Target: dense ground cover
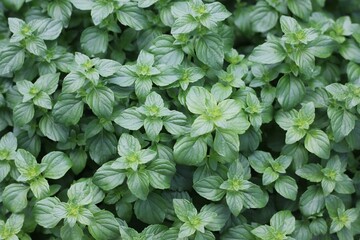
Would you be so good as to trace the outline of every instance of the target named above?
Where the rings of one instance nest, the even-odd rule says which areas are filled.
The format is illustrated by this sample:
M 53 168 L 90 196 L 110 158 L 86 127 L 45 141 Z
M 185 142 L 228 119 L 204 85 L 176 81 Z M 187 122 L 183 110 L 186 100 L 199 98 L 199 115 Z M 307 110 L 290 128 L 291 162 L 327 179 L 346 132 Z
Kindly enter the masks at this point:
M 360 172 L 359 161 L 360 137 L 360 2 L 356 0 L 273 0 L 246 1 L 178 0 L 0 0 L 0 239 L 12 240 L 19 239 L 182 239 L 265 240 L 358 239 L 360 232 Z

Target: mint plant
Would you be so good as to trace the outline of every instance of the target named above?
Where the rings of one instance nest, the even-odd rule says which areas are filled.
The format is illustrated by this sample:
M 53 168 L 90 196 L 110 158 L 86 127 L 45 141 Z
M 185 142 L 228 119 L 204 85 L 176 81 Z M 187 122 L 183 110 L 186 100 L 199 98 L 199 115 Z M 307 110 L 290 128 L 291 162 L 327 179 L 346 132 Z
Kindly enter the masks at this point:
M 235 1 L 207 0 L 59 0 L 50 1 L 29 0 L 0 0 L 0 239 L 93 239 L 98 240 L 121 239 L 247 240 L 326 239 L 352 240 L 360 237 L 359 197 L 360 175 L 360 6 L 358 0 L 239 0 Z

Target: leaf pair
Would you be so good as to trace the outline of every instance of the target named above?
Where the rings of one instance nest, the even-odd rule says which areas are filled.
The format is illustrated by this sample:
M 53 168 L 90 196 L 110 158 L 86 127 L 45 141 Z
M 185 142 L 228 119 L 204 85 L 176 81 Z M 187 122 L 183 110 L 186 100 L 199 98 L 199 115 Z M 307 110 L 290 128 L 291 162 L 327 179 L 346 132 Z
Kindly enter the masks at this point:
M 238 216 L 243 209 L 244 208 L 263 208 L 268 201 L 268 194 L 265 192 L 258 186 L 250 181 L 250 170 L 248 167 L 246 172 L 239 160 L 235 160 L 232 164 L 229 165 L 227 176 L 225 180 L 219 175 L 211 175 L 200 179 L 195 182 L 193 186 L 197 193 L 208 200 L 215 201 L 221 201 L 225 195 L 226 202 L 232 214 Z
M 275 117 L 275 120 L 279 126 L 283 129 L 287 131 L 286 134 L 285 144 L 291 144 L 296 143 L 305 137 L 305 148 L 310 152 L 321 158 L 327 159 L 330 155 L 330 142 L 328 137 L 326 133 L 319 129 L 309 127 L 314 122 L 315 116 L 315 109 L 314 104 L 310 102 L 311 103 L 304 104 L 300 110 L 292 110 L 288 112 L 280 111 L 278 113 Z
M 275 188 L 278 193 L 282 196 L 288 199 L 295 200 L 297 195 L 298 187 L 296 181 L 291 177 L 283 174 L 286 174 L 286 170 L 290 165 L 292 161 L 292 157 L 283 155 L 274 160 L 270 153 L 265 152 L 261 151 L 257 151 L 248 157 L 249 162 L 252 168 L 257 172 L 262 174 L 262 181 L 263 185 L 268 185 L 275 182 Z
M 105 190 L 111 190 L 124 182 L 125 178 L 127 178 L 127 185 L 132 194 L 145 201 L 150 191 L 150 186 L 159 189 L 165 189 L 170 187 L 170 182 L 171 178 L 175 172 L 175 165 L 172 161 L 165 159 L 157 158 L 158 153 L 156 151 L 149 149 L 141 149 L 141 146 L 138 140 L 132 136 L 124 133 L 120 137 L 118 145 L 118 153 L 121 157 L 104 165 L 98 169 L 94 176 L 94 182 L 101 188 Z
M 146 98 L 145 102 L 142 106 L 125 109 L 114 121 L 119 125 L 124 128 L 131 130 L 138 130 L 143 126 L 149 138 L 153 141 L 157 140 L 161 131 L 163 127 L 170 133 L 176 136 L 184 134 L 188 131 L 187 124 L 187 120 L 186 116 L 182 113 L 177 111 L 171 110 L 165 107 L 164 102 L 161 96 L 155 92 L 151 92 Z
M 27 195 L 30 188 L 32 193 L 38 200 L 52 194 L 52 192 L 56 192 L 57 187 L 51 188 L 48 183 L 47 179 L 58 179 L 64 176 L 71 167 L 72 163 L 66 154 L 58 151 L 54 151 L 49 153 L 43 157 L 39 165 L 32 154 L 22 149 L 19 149 L 16 154 L 15 161 L 16 168 L 19 173 L 17 181 L 26 183 L 28 184 L 18 183 L 12 183 L 5 187 L 3 195 L 3 202 L 6 208 L 15 213 L 20 212 L 27 206 Z

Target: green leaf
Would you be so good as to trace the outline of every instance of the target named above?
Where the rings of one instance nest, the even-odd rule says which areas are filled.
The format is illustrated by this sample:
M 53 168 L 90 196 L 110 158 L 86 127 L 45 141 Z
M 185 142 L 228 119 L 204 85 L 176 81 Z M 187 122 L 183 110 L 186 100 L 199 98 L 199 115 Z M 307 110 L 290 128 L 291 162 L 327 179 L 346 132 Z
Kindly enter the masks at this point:
M 52 108 L 52 104 L 50 96 L 48 94 L 44 92 L 39 92 L 33 99 L 33 103 L 38 106 L 46 109 L 50 109 Z
M 120 136 L 117 149 L 118 149 L 118 154 L 121 156 L 125 156 L 137 151 L 141 150 L 141 146 L 139 140 L 130 134 L 124 133 Z
M 292 13 L 300 18 L 305 19 L 303 20 L 308 20 L 309 17 L 312 11 L 312 5 L 311 0 L 289 0 L 287 1 L 288 7 Z
M 336 181 L 334 181 L 330 179 L 324 178 L 321 183 L 322 188 L 325 195 L 327 195 L 334 191 L 336 185 Z
M 9 19 L 8 17 L 8 21 L 9 29 L 15 36 L 15 34 L 19 34 L 21 37 L 21 39 L 25 38 L 22 36 L 21 30 L 26 24 L 23 20 L 18 18 L 14 18 L 10 17 Z M 17 42 L 18 41 L 21 40 L 16 38 Z
M 6 75 L 18 70 L 23 66 L 25 58 L 25 51 L 20 47 L 16 45 L 8 45 L 7 47 L 3 49 L 0 53 L 0 75 Z
M 301 27 L 295 19 L 291 17 L 285 16 L 281 16 L 280 19 L 280 23 L 282 32 L 286 35 L 289 34 L 298 32 L 300 29 L 301 31 Z
M 334 195 L 328 195 L 326 199 L 325 204 L 328 211 L 329 216 L 333 219 L 338 217 L 339 215 L 345 211 L 345 207 L 344 204 L 340 198 Z
M 195 114 L 202 114 L 207 110 L 203 108 L 206 106 L 213 106 L 217 103 L 216 102 L 213 96 L 205 88 L 199 87 L 195 86 L 197 87 L 192 87 L 186 96 L 186 104 L 190 112 L 194 113 Z
M 65 153 L 58 151 L 54 151 L 45 155 L 41 160 L 42 164 L 45 164 L 46 168 L 43 173 L 44 178 L 54 179 L 58 179 L 64 176 L 68 170 L 72 167 L 72 163 L 70 159 Z
M 102 189 L 106 191 L 113 189 L 118 186 L 124 182 L 126 176 L 123 170 L 112 169 L 111 164 L 114 162 L 109 162 L 104 164 L 95 172 L 95 173 L 93 177 L 93 182 Z
M 277 230 L 282 232 L 286 234 L 291 234 L 295 229 L 295 218 L 291 213 L 290 211 L 286 210 L 285 211 L 281 211 L 276 213 L 270 220 L 270 225 L 276 229 Z
M 106 59 L 102 59 L 98 61 L 95 66 L 99 74 L 104 77 L 109 77 L 120 70 L 121 66 L 121 64 L 115 61 Z
M 339 239 L 340 240 L 344 240 L 353 239 L 353 234 L 351 230 L 346 228 L 341 229 L 337 234 L 336 234 Z
M 8 163 L 4 161 L 0 161 L 0 182 L 1 182 L 6 178 L 9 173 L 11 169 L 11 167 Z
M 187 222 L 188 221 L 188 217 L 192 217 L 197 215 L 197 211 L 193 204 L 189 201 L 186 199 L 173 199 L 173 205 L 176 216 L 183 222 Z
M 71 226 L 67 223 L 65 223 L 65 225 L 61 227 L 60 232 L 60 234 L 61 238 L 66 239 L 80 239 L 82 238 L 84 234 L 82 228 L 80 228 L 78 224 L 76 224 L 73 226 Z
M 49 95 L 53 94 L 57 89 L 60 75 L 59 73 L 55 73 L 55 74 L 50 73 L 50 74 L 41 75 L 36 81 L 34 85 L 36 88 L 44 92 Z
M 175 82 L 179 77 L 179 75 L 178 70 L 177 72 L 175 68 L 170 68 L 165 65 L 159 65 L 158 68 L 161 73 L 157 75 L 151 80 L 157 85 L 163 87 L 163 86 L 167 86 Z
M 26 50 L 31 53 L 37 56 L 41 56 L 45 54 L 45 52 L 47 49 L 47 47 L 44 41 L 44 40 L 39 37 L 31 37 L 33 38 L 26 39 Z
M 286 112 L 285 112 L 281 110 L 275 115 L 275 120 L 278 125 L 283 129 L 287 131 L 289 129 L 296 123 L 294 122 L 297 117 L 298 113 L 294 110 Z
M 139 1 L 138 2 L 138 6 L 142 8 L 146 8 L 149 7 L 155 3 L 159 1 L 157 0 L 141 0 Z
M 207 199 L 213 201 L 219 201 L 224 197 L 225 193 L 224 189 L 220 189 L 220 186 L 224 181 L 221 177 L 217 176 L 210 176 L 202 179 L 194 183 L 193 187 L 198 194 Z
M 114 11 L 114 4 L 111 2 L 95 2 L 95 3 L 92 8 L 91 12 L 91 16 L 93 21 L 95 25 L 98 25 Z
M 295 127 L 290 127 L 286 133 L 286 137 L 285 142 L 287 144 L 292 144 L 297 142 L 303 138 L 306 134 L 306 130 Z
M 108 32 L 103 29 L 93 26 L 94 27 L 89 27 L 84 30 L 81 34 L 80 43 L 81 43 L 81 47 L 87 54 L 91 55 L 95 54 L 104 53 L 107 51 L 109 39 Z
M 64 79 L 62 85 L 62 92 L 63 94 L 68 93 L 73 93 L 77 91 L 84 85 L 86 80 L 85 76 L 83 76 L 83 74 L 76 72 L 70 72 Z
M 161 35 L 155 39 L 152 46 L 150 48 L 150 52 L 154 54 L 156 59 L 159 63 L 166 64 L 172 66 L 178 65 L 179 64 L 183 61 L 184 57 L 184 53 L 181 48 L 180 48 L 172 43 L 176 40 L 171 36 L 169 35 Z M 160 86 L 159 84 L 154 81 L 154 83 Z
M 108 118 L 112 115 L 114 102 L 114 94 L 112 90 L 106 87 L 102 87 L 98 86 L 100 87 L 95 87 L 91 89 L 91 91 L 87 94 L 86 99 L 86 101 L 92 110 L 97 116 L 102 117 Z
M 137 108 L 129 108 L 121 112 L 121 114 L 114 120 L 116 124 L 117 124 L 124 128 L 131 130 L 136 130 L 140 129 L 143 125 L 143 118 L 141 114 L 135 109 Z
M 53 108 L 53 109 L 52 113 L 55 119 L 60 123 L 67 125 L 74 125 L 78 123 L 83 114 L 84 104 L 82 100 L 75 97 L 75 96 L 76 95 L 63 93 L 64 94 L 59 95 L 58 99 Z
M 315 219 L 310 223 L 309 228 L 312 234 L 313 233 L 315 235 L 319 235 L 327 233 L 328 227 L 325 220 L 321 218 L 316 218 L 318 219 Z
M 26 103 L 21 103 L 15 106 L 13 110 L 13 115 L 14 123 L 17 125 L 22 126 L 28 123 L 33 119 L 35 112 L 35 110 L 33 104 L 30 102 L 24 102 Z
M 295 180 L 291 177 L 287 176 L 281 176 L 276 180 L 275 184 L 275 188 L 278 193 L 285 198 L 295 201 L 296 199 L 298 188 L 298 187 Z
M 134 205 L 134 212 L 137 218 L 142 221 L 148 224 L 150 224 L 163 223 L 164 219 L 165 219 L 167 206 L 166 201 L 158 194 L 154 193 L 150 193 L 147 198 L 146 200 L 137 200 Z
M 29 136 L 28 133 L 24 132 L 20 134 L 19 133 L 18 140 L 19 148 L 27 149 L 28 150 L 34 155 L 38 155 L 40 151 L 41 147 L 41 143 L 40 138 L 39 136 L 35 134 Z
M 22 214 L 11 214 L 11 216 L 7 219 L 4 227 L 5 233 L 6 235 L 6 231 L 10 231 L 9 232 L 14 234 L 14 235 L 20 232 L 23 226 L 24 222 L 24 215 Z M 12 238 L 7 238 L 10 239 Z
M 183 113 L 175 111 L 171 111 L 171 115 L 163 118 L 163 123 L 166 130 L 170 133 L 174 135 L 183 135 L 188 132 L 187 119 L 185 115 Z
M 93 184 L 90 178 L 84 179 L 86 178 L 82 178 L 74 183 L 73 182 L 67 192 L 68 199 L 73 203 L 78 204 L 82 206 L 90 204 L 96 204 L 102 201 L 104 197 L 104 193 L 102 192 L 100 188 Z M 91 211 L 89 214 L 89 210 L 83 207 L 81 210 L 81 214 L 83 215 L 88 214 L 86 215 L 91 215 Z M 91 216 L 87 216 L 90 217 L 91 219 Z
M 86 152 L 82 149 L 76 149 L 72 151 L 71 151 L 69 155 L 72 162 L 72 166 L 71 168 L 73 172 L 77 175 L 78 174 L 85 168 L 87 160 L 87 156 Z
M 146 97 L 151 91 L 153 85 L 151 79 L 147 78 L 142 79 L 137 81 L 135 81 L 135 92 L 137 96 L 141 99 L 145 99 Z
M 265 43 L 254 48 L 250 56 L 249 55 L 249 60 L 257 63 L 266 64 L 274 64 L 282 62 L 285 58 L 286 57 L 286 53 L 280 43 L 276 41 L 269 41 Z
M 360 66 L 357 64 L 353 62 L 349 62 L 347 66 L 347 74 L 350 82 L 355 83 L 359 83 L 360 81 Z
M 91 10 L 94 4 L 95 3 L 91 0 L 70 0 L 70 1 L 77 9 L 82 10 Z
M 347 209 L 344 213 L 347 217 L 348 218 L 347 221 L 346 225 L 349 225 L 349 223 L 353 223 L 354 222 L 358 219 L 359 211 L 357 208 L 353 208 L 351 209 Z
M 227 18 L 231 16 L 231 14 L 222 3 L 218 2 L 214 2 L 206 5 L 207 10 L 209 13 L 211 20 L 217 22 L 223 21 Z
M 247 189 L 243 191 L 243 194 L 241 194 L 241 198 L 243 199 L 243 203 L 246 208 L 262 208 L 268 203 L 269 197 L 267 193 L 268 192 L 265 192 L 258 186 L 254 184 Z
M 305 139 L 305 147 L 309 152 L 313 153 L 317 156 L 324 159 L 328 159 L 330 155 L 330 144 L 328 136 L 321 130 L 315 129 L 313 129 L 307 132 Z
M 100 133 L 89 142 L 89 150 L 90 156 L 95 162 L 99 164 L 103 163 L 116 153 L 117 140 L 115 135 L 112 133 L 105 131 L 101 131 Z
M 310 163 L 312 164 L 308 164 L 297 170 L 296 169 L 296 174 L 299 176 L 312 182 L 321 182 L 321 181 L 323 178 L 324 177 L 322 172 L 321 171 L 322 167 L 318 164 L 316 164 Z
M 250 231 L 253 229 L 246 225 L 237 225 L 237 226 L 229 228 L 227 231 L 222 234 L 222 239 L 225 240 L 232 240 L 238 238 L 238 239 L 249 240 L 256 240 L 256 238 Z
M 226 85 L 226 86 L 221 83 L 217 83 L 212 86 L 211 91 L 212 95 L 216 98 L 217 101 L 221 101 L 227 98 L 231 95 L 232 91 L 232 87 L 228 85 Z
M 211 231 L 220 231 L 224 226 L 226 222 L 229 218 L 230 216 L 230 212 L 224 204 L 217 204 L 211 203 L 207 205 L 206 205 L 201 208 L 200 213 L 209 213 L 210 217 L 212 215 L 212 217 L 211 218 L 207 220 L 206 228 Z M 217 214 L 214 216 L 213 214 Z
M 21 174 L 29 180 L 37 176 L 41 173 L 41 170 L 39 165 L 37 162 L 35 157 L 29 152 L 25 150 L 21 149 L 20 148 L 17 152 L 15 160 L 15 164 L 17 168 L 17 169 L 20 173 Z
M 305 87 L 301 80 L 290 75 L 284 75 L 279 81 L 276 90 L 276 95 L 279 102 L 285 111 L 293 108 L 301 102 L 305 96 L 306 90 L 305 92 Z
M 311 125 L 313 122 L 315 118 L 315 108 L 314 103 L 310 102 L 309 103 L 303 104 L 302 103 L 302 107 L 299 111 L 298 116 L 298 120 L 303 121 L 304 121 L 309 125 Z
M 196 29 L 199 25 L 198 21 L 191 15 L 190 14 L 186 14 L 186 15 L 180 17 L 176 19 L 174 23 L 171 28 L 171 33 L 172 35 L 177 34 L 182 34 L 189 33 Z
M 206 116 L 202 115 L 198 117 L 197 117 L 193 123 L 191 127 L 191 131 L 190 133 L 191 137 L 196 137 L 212 132 L 214 128 L 214 124 L 213 121 L 209 120 Z
M 20 9 L 23 5 L 25 1 L 26 0 L 4 0 L 2 1 L 5 6 L 10 9 L 16 11 L 20 10 Z
M 206 158 L 207 150 L 207 145 L 205 141 L 201 138 L 193 138 L 186 136 L 183 137 L 178 139 L 175 144 L 174 147 L 174 158 L 176 162 L 176 163 L 180 164 L 189 165 L 197 165 L 204 161 L 205 156 Z
M 111 212 L 105 210 L 101 210 L 94 213 L 93 212 L 93 217 L 91 221 L 91 224 L 88 225 L 88 229 L 90 233 L 94 238 L 99 240 L 116 239 L 120 237 L 119 234 L 119 225 L 117 221 Z
M 50 189 L 50 187 L 46 179 L 42 177 L 39 177 L 32 180 L 31 180 L 30 184 L 30 188 L 32 192 L 37 199 L 40 199 L 45 197 L 49 195 Z
M 149 177 L 145 172 L 139 172 L 141 171 L 134 172 L 134 171 L 128 174 L 127 184 L 129 188 L 130 191 L 138 198 L 145 201 L 149 193 L 149 186 L 150 182 Z
M 349 134 L 355 127 L 356 116 L 354 115 L 350 112 L 344 109 L 337 109 L 329 107 L 327 113 L 331 123 L 331 127 L 333 131 L 334 137 L 337 142 L 341 140 Z
M 322 190 L 321 187 L 313 186 L 311 186 L 301 195 L 300 200 L 300 205 L 299 205 L 301 213 L 305 216 L 309 216 L 320 213 L 323 208 L 324 208 L 325 204 L 325 198 Z
M 300 45 L 300 47 L 295 48 L 294 51 L 289 54 L 289 56 L 295 63 L 299 68 L 300 71 L 306 74 L 311 74 L 315 66 L 315 57 L 313 56 L 308 48 L 302 45 Z
M 227 192 L 226 195 L 226 202 L 231 212 L 234 216 L 238 216 L 240 213 L 243 207 L 243 201 L 240 194 L 235 192 Z
M 147 18 L 145 13 L 143 9 L 138 8 L 136 3 L 132 3 L 132 4 L 127 3 L 126 5 L 123 5 L 117 13 L 117 17 L 120 23 L 126 26 L 128 26 L 136 30 L 141 30 L 147 28 L 148 24 Z
M 207 34 L 202 36 L 195 41 L 195 49 L 197 58 L 202 62 L 210 67 L 215 69 L 219 69 L 222 67 L 224 58 L 223 42 L 221 40 L 217 35 L 213 34 Z
M 335 189 L 336 192 L 342 194 L 351 194 L 355 192 L 355 189 L 353 184 L 353 180 L 346 176 L 343 176 L 341 180 L 341 181 L 336 182 Z
M 222 111 L 222 117 L 227 120 L 233 118 L 239 114 L 241 109 L 241 107 L 240 103 L 232 99 L 228 99 L 221 101 L 218 105 L 218 106 Z
M 46 18 L 42 19 L 36 20 L 31 21 L 31 24 L 34 29 L 36 29 L 37 35 L 40 38 L 44 40 L 54 40 L 58 38 L 62 30 L 62 22 L 58 20 L 54 20 L 50 18 Z
M 75 224 L 72 226 L 71 227 L 69 223 L 65 223 L 61 228 L 60 231 L 60 235 L 62 239 L 82 239 L 82 238 L 84 234 L 82 228 L 79 227 L 78 224 Z
M 310 53 L 315 56 L 321 58 L 328 58 L 333 52 L 337 47 L 337 46 L 336 42 L 329 37 L 324 35 L 321 35 L 314 40 L 310 42 L 307 46 Z
M 263 173 L 262 181 L 263 185 L 268 185 L 276 181 L 279 177 L 279 173 L 275 172 L 271 167 L 267 167 Z
M 70 2 L 66 0 L 62 0 L 60 1 L 50 2 L 47 7 L 47 9 L 49 16 L 55 19 L 62 21 L 63 26 L 66 27 L 68 26 L 69 22 L 72 12 L 72 6 Z
M 231 156 L 234 152 L 238 152 L 239 151 L 240 143 L 238 135 L 233 133 L 220 131 L 216 131 L 216 133 L 214 141 L 214 150 L 219 154 L 224 157 Z
M 268 5 L 265 1 L 258 1 L 253 11 L 251 11 L 250 18 L 252 25 L 253 30 L 257 32 L 266 32 L 273 28 L 277 24 L 278 18 L 278 14 L 276 10 Z
M 121 87 L 128 87 L 134 84 L 134 83 L 138 78 L 137 74 L 133 70 L 130 66 L 124 65 L 120 68 L 120 69 L 110 80 L 110 82 L 117 85 Z
M 338 83 L 334 83 L 325 87 L 326 91 L 330 93 L 334 99 L 340 101 L 344 101 L 346 99 L 348 92 L 348 90 L 346 86 Z
M 264 225 L 257 227 L 250 232 L 255 235 L 257 237 L 264 240 L 267 239 L 272 239 L 273 237 L 272 231 L 273 233 L 273 231 L 271 227 L 267 225 Z
M 148 170 L 148 174 L 150 183 L 151 186 L 158 189 L 165 189 L 170 188 L 170 185 L 172 177 L 175 173 L 176 169 L 175 170 L 175 165 L 172 161 L 164 159 L 154 159 L 156 160 L 152 160 L 146 169 Z
M 347 60 L 348 60 L 352 61 L 356 63 L 360 63 L 360 48 L 357 43 L 356 43 L 352 40 L 347 40 L 346 42 L 341 45 L 339 49 L 339 54 L 340 52 L 341 56 Z
M 249 162 L 251 166 L 255 171 L 259 173 L 263 173 L 270 165 L 269 161 L 273 159 L 270 153 L 265 152 L 261 151 L 257 151 L 248 157 Z
M 163 123 L 162 119 L 158 118 L 145 118 L 144 123 L 144 128 L 146 133 L 151 140 L 155 140 L 158 136 L 163 127 Z
M 14 159 L 15 155 L 15 152 L 17 148 L 17 139 L 13 132 L 9 132 L 7 133 L 1 137 L 0 142 L 0 159 L 3 160 L 10 159 Z
M 182 225 L 181 226 L 179 230 L 178 238 L 187 238 L 191 236 L 196 232 L 196 228 L 191 225 L 191 224 L 186 222 Z
M 69 133 L 69 129 L 65 126 L 61 124 L 55 122 L 54 117 L 50 115 L 46 115 L 41 118 L 41 119 L 39 123 L 39 127 L 41 131 L 45 136 L 54 141 L 58 141 L 63 142 L 67 140 Z
M 14 213 L 16 213 L 20 212 L 24 209 L 25 209 L 28 203 L 27 198 L 28 191 L 30 190 L 29 187 L 22 184 L 16 183 L 12 183 L 5 187 L 5 188 L 2 194 L 2 198 L 4 206 L 9 210 Z

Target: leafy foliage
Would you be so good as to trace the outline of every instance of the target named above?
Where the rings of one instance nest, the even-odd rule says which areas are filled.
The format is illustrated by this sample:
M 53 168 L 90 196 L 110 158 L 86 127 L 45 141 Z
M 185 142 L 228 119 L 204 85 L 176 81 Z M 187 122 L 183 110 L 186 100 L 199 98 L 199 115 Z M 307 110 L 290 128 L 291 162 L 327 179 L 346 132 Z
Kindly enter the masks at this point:
M 272 240 L 359 239 L 360 233 L 360 8 L 359 0 L 260 0 L 256 1 L 172 0 L 0 0 L 0 239 L 86 239 L 107 240 L 111 239 Z

